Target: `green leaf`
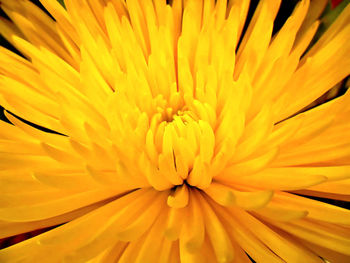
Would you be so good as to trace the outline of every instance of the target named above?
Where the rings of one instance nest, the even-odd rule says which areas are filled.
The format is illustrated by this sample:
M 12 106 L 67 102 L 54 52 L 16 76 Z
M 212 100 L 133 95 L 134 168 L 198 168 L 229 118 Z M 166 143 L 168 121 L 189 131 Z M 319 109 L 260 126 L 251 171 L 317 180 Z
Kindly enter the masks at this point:
M 341 13 L 349 3 L 348 1 L 342 1 L 336 8 L 332 9 L 330 1 L 328 4 L 321 18 L 321 21 L 325 29 L 328 29 L 330 26 L 336 19 Z
M 331 0 L 330 0 L 327 5 L 323 13 L 320 18 L 320 22 L 321 22 L 318 30 L 309 48 L 315 43 L 317 42 L 317 41 L 328 29 L 341 13 L 345 7 L 349 4 L 349 2 L 345 0 L 340 3 L 337 7 L 333 9 L 332 7 Z
M 64 2 L 64 0 L 56 0 L 65 8 L 66 8 Z

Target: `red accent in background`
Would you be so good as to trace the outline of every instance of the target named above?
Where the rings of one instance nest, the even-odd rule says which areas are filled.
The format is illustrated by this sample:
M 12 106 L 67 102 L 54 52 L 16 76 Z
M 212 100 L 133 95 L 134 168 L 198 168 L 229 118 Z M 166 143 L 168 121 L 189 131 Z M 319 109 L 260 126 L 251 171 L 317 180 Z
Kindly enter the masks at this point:
M 334 8 L 342 2 L 344 0 L 332 0 L 332 7 Z
M 44 229 L 39 229 L 29 232 L 17 235 L 14 236 L 1 239 L 0 240 L 0 249 L 2 249 L 16 244 L 43 233 L 56 227 L 54 225 L 53 227 L 43 228 Z

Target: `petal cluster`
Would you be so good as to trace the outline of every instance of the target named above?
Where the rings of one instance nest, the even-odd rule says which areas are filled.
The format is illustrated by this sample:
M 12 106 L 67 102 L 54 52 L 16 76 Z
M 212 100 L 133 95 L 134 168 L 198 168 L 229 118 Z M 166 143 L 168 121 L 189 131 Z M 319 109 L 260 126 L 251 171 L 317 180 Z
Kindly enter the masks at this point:
M 1 7 L 11 20 L 0 18 L 0 32 L 23 56 L 18 55 L 4 47 L 0 47 L 0 101 L 10 122 L 0 121 L 0 239 L 52 226 L 58 227 L 0 251 L 0 262 L 36 262 L 44 257 L 47 262 L 114 262 L 129 263 L 206 262 L 210 263 L 241 262 L 279 262 L 348 262 L 350 258 L 350 212 L 346 209 L 304 197 L 309 196 L 350 201 L 350 92 L 309 110 L 309 105 L 345 78 L 350 72 L 350 4 L 316 43 L 309 47 L 319 25 L 318 18 L 327 2 L 301 0 L 279 31 L 273 35 L 274 22 L 281 0 L 261 0 L 248 24 L 246 20 L 250 0 L 171 0 L 65 0 L 65 8 L 55 0 L 39 0 L 51 16 L 27 0 L 1 0 Z

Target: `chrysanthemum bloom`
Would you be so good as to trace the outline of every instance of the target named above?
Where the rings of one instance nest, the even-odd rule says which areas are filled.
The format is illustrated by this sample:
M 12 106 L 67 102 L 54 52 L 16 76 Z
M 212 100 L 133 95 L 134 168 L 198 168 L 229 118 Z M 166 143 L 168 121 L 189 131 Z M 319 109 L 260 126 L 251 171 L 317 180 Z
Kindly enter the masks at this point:
M 54 0 L 40 0 L 54 20 L 27 0 L 1 0 L 2 7 L 14 23 L 1 19 L 1 32 L 27 59 L 21 57 L 4 48 L 0 52 L 0 105 L 13 114 L 5 113 L 12 124 L 0 121 L 0 216 L 1 238 L 52 226 L 61 226 L 2 250 L 0 254 L 0 262 L 119 262 L 128 263 L 209 262 L 251 262 L 247 255 L 259 263 L 288 262 L 323 263 L 323 258 L 335 263 L 350 262 L 350 211 L 305 197 L 305 195 L 350 201 L 350 93 L 306 111 L 301 111 L 348 75 L 350 71 L 350 4 L 313 47 L 307 49 L 317 29 L 321 1 L 301 0 L 281 29 L 272 37 L 273 23 L 280 4 L 280 0 L 261 0 L 243 36 L 249 1 L 235 0 L 173 0 L 169 5 L 163 0 L 65 0 L 66 10 Z M 24 119 L 55 132 L 48 133 L 29 125 Z

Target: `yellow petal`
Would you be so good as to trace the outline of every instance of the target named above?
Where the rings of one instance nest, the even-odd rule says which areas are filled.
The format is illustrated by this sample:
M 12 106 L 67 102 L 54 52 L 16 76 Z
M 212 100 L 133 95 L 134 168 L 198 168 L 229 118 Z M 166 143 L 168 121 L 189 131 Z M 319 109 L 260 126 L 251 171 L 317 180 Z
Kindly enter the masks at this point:
M 189 198 L 189 191 L 187 186 L 185 185 L 181 185 L 183 186 L 178 186 L 175 190 L 174 194 L 169 196 L 167 200 L 167 204 L 171 207 L 176 208 L 182 208 L 186 206 L 187 206 Z
M 307 168 L 301 168 L 287 167 L 285 168 L 269 168 L 255 174 L 249 175 L 244 175 L 240 176 L 239 174 L 233 177 L 228 179 L 230 183 L 237 183 L 259 187 L 267 189 L 290 190 L 296 190 L 305 188 L 325 182 L 327 179 L 326 175 L 322 175 L 327 171 L 321 171 L 322 169 L 317 169 L 317 167 L 314 171 L 308 171 Z
M 204 189 L 205 193 L 207 194 L 214 200 L 218 203 L 225 206 L 231 206 L 236 205 L 240 207 L 248 210 L 261 208 L 267 204 L 270 200 L 273 194 L 273 191 L 267 191 L 245 192 L 236 190 L 232 187 L 224 184 L 213 182 L 208 188 Z
M 279 193 L 275 193 L 274 198 L 278 202 L 283 204 L 285 208 L 289 209 L 300 209 L 308 211 L 308 217 L 310 218 L 332 223 L 348 225 L 350 224 L 350 215 L 349 211 L 343 208 L 334 206 L 329 204 L 302 197 L 282 192 L 277 192 Z
M 205 199 L 200 193 L 196 193 L 200 201 L 202 206 L 205 223 L 206 232 L 209 237 L 215 253 L 217 261 L 221 263 L 231 262 L 234 257 L 231 241 L 224 227 L 214 212 Z
M 349 256 L 350 252 L 349 253 L 350 249 L 349 229 L 346 229 L 339 226 L 332 226 L 332 230 L 329 230 L 329 224 L 314 222 L 316 221 L 308 221 L 304 219 L 304 220 L 297 221 L 289 223 L 273 223 L 278 227 L 300 238 L 323 247 L 331 249 L 339 253 L 344 254 Z
M 203 213 L 202 213 L 198 198 L 192 193 L 190 193 L 190 199 L 188 207 L 186 208 L 187 214 L 187 219 L 184 223 L 181 231 L 180 238 L 180 251 L 185 250 L 191 253 L 193 253 L 199 249 L 202 245 L 204 240 L 205 229 L 204 228 Z
M 272 251 L 286 262 L 297 262 L 301 258 L 307 260 L 309 262 L 321 263 L 322 261 L 318 256 L 312 253 L 290 238 L 286 235 L 282 235 L 273 231 L 272 229 L 255 218 L 246 213 L 236 211 L 235 215 L 236 215 L 238 219 L 245 224 L 249 225 L 250 228 L 253 229 L 253 234 L 272 250 Z

